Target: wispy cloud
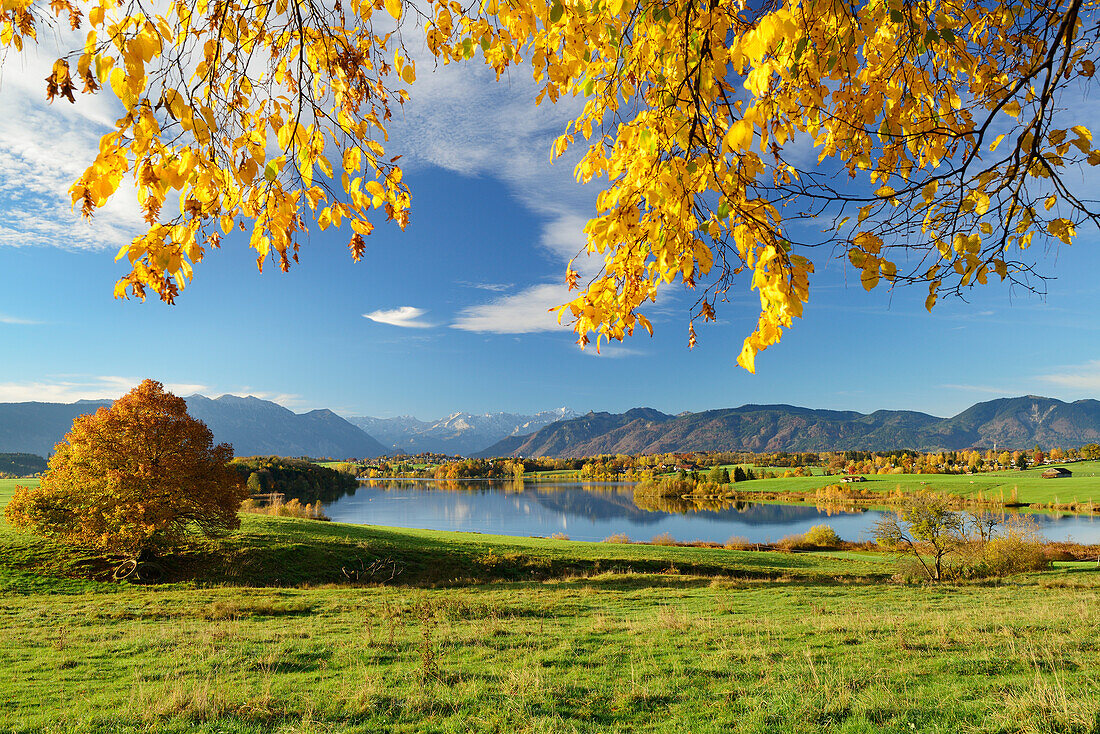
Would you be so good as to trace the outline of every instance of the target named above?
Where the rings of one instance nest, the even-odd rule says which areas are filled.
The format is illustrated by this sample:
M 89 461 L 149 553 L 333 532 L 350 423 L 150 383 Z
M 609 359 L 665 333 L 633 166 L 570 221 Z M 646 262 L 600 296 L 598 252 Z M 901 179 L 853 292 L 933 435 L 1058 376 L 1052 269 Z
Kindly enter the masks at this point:
M 520 333 L 561 328 L 545 310 L 569 299 L 547 296 L 547 281 L 564 282 L 565 263 L 584 248 L 583 225 L 594 212 L 595 187 L 581 187 L 572 177 L 582 146 L 553 163 L 551 159 L 552 140 L 581 109 L 582 100 L 569 97 L 537 108 L 534 103 L 538 88 L 527 67 L 518 67 L 500 82 L 491 68 L 475 63 L 434 67 L 429 53 L 409 49 L 423 63 L 411 97 L 389 124 L 392 153 L 403 153 L 406 168 L 438 167 L 468 176 L 488 176 L 502 181 L 519 203 L 544 221 L 540 245 L 550 256 L 546 271 L 534 273 L 534 284 L 468 283 L 491 299 L 459 317 L 456 327 L 476 331 L 498 331 L 507 320 L 516 321 Z M 66 102 L 44 103 L 44 82 L 54 57 L 46 51 L 21 55 L 5 69 L 0 101 L 10 113 L 0 116 L 0 246 L 50 246 L 71 249 L 116 249 L 144 229 L 141 213 L 126 181 L 109 204 L 88 221 L 72 210 L 67 189 L 95 157 L 100 136 L 109 131 L 119 114 L 117 101 L 108 94 L 78 96 L 75 106 Z M 412 306 L 363 314 L 373 321 L 406 328 L 429 328 Z M 596 273 L 603 258 L 582 256 L 573 265 L 584 276 Z M 499 311 L 530 301 L 522 315 Z M 71 39 L 62 36 L 56 43 L 63 48 Z
M 588 345 L 582 352 L 582 354 L 594 357 L 612 359 L 617 359 L 635 356 L 641 356 L 647 353 L 643 350 L 622 346 L 618 343 L 612 344 L 604 344 L 597 350 L 595 343 Z
M 418 320 L 426 313 L 425 309 L 409 306 L 404 306 L 393 309 L 379 310 L 363 314 L 363 317 L 375 322 L 403 328 L 430 328 L 436 325 Z
M 477 282 L 459 280 L 454 282 L 460 286 L 482 290 L 493 292 L 505 292 L 513 288 L 515 284 L 509 283 L 499 283 Z
M 0 383 L 0 402 L 49 402 L 70 403 L 82 400 L 114 400 L 136 387 L 144 378 L 129 376 L 103 375 L 73 375 L 65 374 L 47 376 L 38 380 L 20 382 L 16 381 Z M 306 401 L 298 394 L 267 391 L 246 386 L 226 388 L 197 383 L 166 382 L 163 387 L 168 391 L 182 397 L 200 394 L 212 397 L 227 394 L 242 396 L 251 396 L 270 401 L 292 409 L 307 406 Z
M 1051 384 L 1084 392 L 1095 393 L 1100 391 L 1100 360 L 1093 360 L 1083 364 L 1066 366 L 1058 369 L 1059 371 L 1038 376 L 1039 380 Z
M 548 221 L 544 228 L 540 243 L 561 267 L 554 275 L 561 280 L 534 284 L 511 294 L 486 303 L 470 306 L 460 311 L 458 318 L 452 323 L 453 328 L 469 331 L 513 334 L 565 330 L 550 310 L 571 300 L 571 296 L 564 282 L 564 265 L 585 248 L 584 224 L 587 220 L 578 213 L 562 213 Z M 590 279 L 600 270 L 602 260 L 582 254 L 573 261 L 573 266 L 580 274 L 582 279 Z
M 498 83 L 494 70 L 476 63 L 442 65 L 429 73 L 419 74 L 411 96 L 389 128 L 395 152 L 403 152 L 408 166 L 434 166 L 469 176 L 488 176 L 503 182 L 517 202 L 543 220 L 539 245 L 549 257 L 545 272 L 536 272 L 528 285 L 483 288 L 503 296 L 462 309 L 452 326 L 465 331 L 500 333 L 524 333 L 565 330 L 547 310 L 569 300 L 564 284 L 566 263 L 576 256 L 573 266 L 586 279 L 598 272 L 603 262 L 602 256 L 589 256 L 585 251 L 584 225 L 595 213 L 596 186 L 579 186 L 572 173 L 584 145 L 552 161 L 553 140 L 581 109 L 582 100 L 570 97 L 535 107 L 538 85 L 532 80 L 529 67 L 518 66 Z
M 62 375 L 48 377 L 33 381 L 0 383 L 0 402 L 26 402 L 30 401 L 71 403 L 80 400 L 115 400 L 138 385 L 143 378 L 119 376 L 84 376 Z M 208 387 L 201 384 L 177 383 L 165 383 L 165 389 L 175 394 L 183 396 L 208 391 Z
M 955 384 L 943 384 L 938 387 L 946 389 L 992 394 L 1004 397 L 1021 394 L 1023 393 L 1019 390 L 991 385 Z
M 597 271 L 602 261 L 594 258 L 589 258 L 583 254 L 586 246 L 586 237 L 583 230 L 587 221 L 586 217 L 576 213 L 559 213 L 544 226 L 540 244 L 562 261 L 567 261 L 577 256 L 582 255 L 578 258 L 580 266 L 594 272 L 593 268 Z
M 113 199 L 90 220 L 85 220 L 72 208 L 68 188 L 95 158 L 100 136 L 109 131 L 119 114 L 116 100 L 109 94 L 79 95 L 75 105 L 61 100 L 51 105 L 45 102 L 44 79 L 54 58 L 44 49 L 40 54 L 33 48 L 7 61 L 0 93 L 0 103 L 5 111 L 0 120 L 0 246 L 47 246 L 68 249 L 115 249 L 131 240 L 144 226 L 132 187 L 124 183 Z M 76 48 L 82 46 L 83 40 L 65 37 L 58 42 L 61 47 L 71 40 Z
M 451 326 L 459 330 L 484 333 L 517 334 L 562 330 L 562 326 L 558 324 L 556 315 L 549 310 L 570 300 L 568 289 L 562 284 L 544 283 L 498 299 L 489 303 L 470 306 L 462 310 Z
M 14 325 L 38 325 L 42 323 L 41 321 L 16 317 L 4 314 L 0 314 L 0 323 Z

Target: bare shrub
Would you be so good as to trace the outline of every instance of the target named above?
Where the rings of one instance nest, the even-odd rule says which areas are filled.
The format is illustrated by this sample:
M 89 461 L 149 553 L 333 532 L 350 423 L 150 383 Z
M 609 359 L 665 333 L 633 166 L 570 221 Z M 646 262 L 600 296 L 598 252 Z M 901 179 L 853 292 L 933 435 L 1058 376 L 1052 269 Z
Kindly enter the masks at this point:
M 609 543 L 628 544 L 632 542 L 628 535 L 624 533 L 616 533 L 605 538 L 602 542 Z
M 667 532 L 654 536 L 650 542 L 652 545 L 665 546 L 672 546 L 676 545 L 676 542 L 671 534 Z
M 741 550 L 747 550 L 752 548 L 755 544 L 751 543 L 747 538 L 740 536 L 732 536 L 725 542 L 724 546 L 726 549 Z
M 323 513 L 323 503 L 303 503 L 296 499 L 292 499 L 287 502 L 274 502 L 262 505 L 254 500 L 246 500 L 241 506 L 241 511 L 253 514 L 258 514 L 281 517 L 293 517 L 305 519 L 311 519 L 327 521 L 331 519 Z
M 807 542 L 803 534 L 795 534 L 786 536 L 775 543 L 777 548 L 790 551 L 797 550 L 807 550 L 812 548 L 812 545 Z

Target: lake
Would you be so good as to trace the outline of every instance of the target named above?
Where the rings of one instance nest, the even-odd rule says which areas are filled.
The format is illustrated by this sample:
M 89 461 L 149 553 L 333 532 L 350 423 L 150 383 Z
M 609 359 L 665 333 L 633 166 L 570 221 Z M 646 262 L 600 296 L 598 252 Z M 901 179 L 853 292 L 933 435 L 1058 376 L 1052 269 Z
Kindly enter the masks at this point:
M 801 533 L 816 524 L 829 523 L 844 540 L 870 540 L 872 528 L 882 513 L 874 510 L 827 511 L 810 505 L 711 502 L 700 508 L 685 500 L 648 498 L 635 502 L 633 484 L 584 482 L 524 483 L 521 491 L 512 483 L 480 481 L 435 482 L 412 480 L 364 481 L 357 491 L 325 506 L 325 513 L 335 522 L 520 536 L 550 536 L 561 533 L 574 540 L 598 541 L 622 533 L 639 542 L 667 533 L 678 541 L 709 541 L 723 543 L 734 536 L 756 543 L 775 541 L 789 535 Z M 1034 514 L 1044 535 L 1051 540 L 1073 540 L 1085 543 L 1100 543 L 1100 517 L 1040 514 Z

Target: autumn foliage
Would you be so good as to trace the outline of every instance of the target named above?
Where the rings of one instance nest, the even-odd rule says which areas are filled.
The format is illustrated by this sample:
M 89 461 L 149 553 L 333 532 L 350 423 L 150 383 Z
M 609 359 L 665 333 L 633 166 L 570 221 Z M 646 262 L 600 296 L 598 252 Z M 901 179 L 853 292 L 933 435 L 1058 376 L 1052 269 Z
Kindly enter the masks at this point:
M 864 289 L 920 284 L 928 310 L 942 297 L 993 281 L 1033 288 L 1036 258 L 1049 244 L 1074 242 L 1080 226 L 1100 224 L 1100 208 L 1080 191 L 1079 174 L 1100 161 L 1086 113 L 1072 100 L 1089 96 L 1100 57 L 1096 0 L 963 0 L 946 4 L 903 0 L 774 0 L 492 0 L 470 5 L 451 0 L 352 0 L 348 2 L 171 0 L 151 6 L 131 0 L 3 0 L 0 4 L 0 49 L 23 50 L 41 27 L 66 22 L 85 42 L 57 60 L 43 90 L 50 100 L 108 89 L 125 110 L 71 190 L 72 204 L 89 217 L 119 191 L 134 191 L 149 228 L 117 253 L 131 269 L 116 285 L 116 295 L 175 299 L 207 251 L 236 229 L 244 232 L 259 262 L 290 268 L 309 232 L 344 227 L 351 256 L 359 261 L 380 214 L 403 229 L 409 220 L 410 194 L 397 159 L 386 151 L 391 111 L 408 99 L 417 74 L 401 33 L 421 25 L 429 53 L 441 64 L 469 63 L 480 55 L 501 79 L 514 67 L 529 70 L 538 88 L 534 103 L 576 96 L 584 100 L 553 146 L 553 156 L 578 148 L 577 181 L 604 180 L 583 248 L 603 264 L 596 275 L 568 269 L 563 280 L 578 293 L 557 311 L 582 343 L 617 340 L 653 326 L 642 311 L 675 283 L 694 292 L 688 344 L 696 342 L 694 321 L 715 321 L 733 289 L 755 293 L 760 305 L 737 361 L 752 372 L 758 352 L 777 342 L 807 305 L 814 273 L 832 256 L 854 269 Z
M 159 382 L 147 380 L 109 407 L 76 418 L 71 430 L 57 446 L 39 488 L 20 487 L 4 513 L 11 524 L 68 542 L 107 551 L 133 553 L 152 546 L 163 546 L 178 541 L 189 527 L 195 526 L 207 535 L 239 527 L 238 508 L 248 493 L 239 474 L 226 466 L 233 453 L 229 444 L 213 445 L 212 434 L 205 424 L 187 415 L 186 401 L 165 391 Z

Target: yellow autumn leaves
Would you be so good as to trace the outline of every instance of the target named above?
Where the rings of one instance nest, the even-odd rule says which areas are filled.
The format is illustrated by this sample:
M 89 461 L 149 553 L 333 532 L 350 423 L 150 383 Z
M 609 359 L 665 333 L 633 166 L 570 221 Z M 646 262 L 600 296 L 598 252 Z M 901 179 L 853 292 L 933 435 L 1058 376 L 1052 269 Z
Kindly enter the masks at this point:
M 1088 127 L 1056 115 L 1055 100 L 1067 84 L 1091 84 L 1097 51 L 1082 30 L 1098 20 L 1094 1 L 1024 0 L 1009 7 L 992 0 L 967 0 L 949 5 L 897 0 L 783 2 L 763 5 L 734 0 L 486 0 L 475 14 L 455 0 L 429 0 L 424 31 L 428 47 L 444 64 L 482 57 L 501 77 L 511 65 L 527 64 L 538 86 L 536 103 L 576 95 L 581 109 L 554 144 L 555 156 L 582 145 L 575 175 L 584 184 L 604 177 L 595 216 L 585 227 L 588 251 L 603 259 L 603 270 L 557 313 L 571 322 L 580 343 L 626 338 L 638 326 L 653 331 L 642 310 L 677 281 L 696 295 L 688 341 L 695 342 L 694 319 L 713 320 L 735 287 L 756 292 L 760 311 L 737 360 L 746 368 L 802 314 L 817 261 L 845 255 L 866 290 L 899 283 L 925 283 L 929 309 L 942 291 L 1027 276 L 1026 251 L 1036 235 L 1070 244 L 1090 204 L 1060 178 L 1069 167 L 1100 164 Z M 385 158 L 386 122 L 416 79 L 416 67 L 389 33 L 374 32 L 375 12 L 402 25 L 409 9 L 399 0 L 354 0 L 329 10 L 290 0 L 255 7 L 236 0 L 175 0 L 149 18 L 137 6 L 102 0 L 78 5 L 52 0 L 49 13 L 87 14 L 88 40 L 76 66 L 86 92 L 108 84 L 127 110 L 72 193 L 74 202 L 90 215 L 129 178 L 135 182 L 150 230 L 121 253 L 134 267 L 118 290 L 142 295 L 147 286 L 169 301 L 191 276 L 191 264 L 235 227 L 248 231 L 259 260 L 290 266 L 306 231 L 350 225 L 352 257 L 361 257 L 377 211 L 403 227 L 408 220 L 409 194 L 395 160 Z M 0 42 L 17 47 L 47 10 L 29 0 L 0 0 Z M 58 95 L 69 89 L 69 67 L 62 58 L 50 79 Z M 193 71 L 172 62 L 179 57 L 195 62 Z
M 147 14 L 138 4 L 101 0 L 85 3 L 4 1 L 0 15 L 0 41 L 17 49 L 50 14 L 70 13 L 87 37 L 83 50 L 77 51 L 77 76 L 87 93 L 108 86 L 125 108 L 115 130 L 102 138 L 96 158 L 71 189 L 73 203 L 88 217 L 115 195 L 126 178 L 133 183 L 149 229 L 119 253 L 133 268 L 116 286 L 116 295 L 145 297 L 148 288 L 170 303 L 193 276 L 193 265 L 233 229 L 246 231 L 260 267 L 269 260 L 286 270 L 298 257 L 301 236 L 313 227 L 350 227 L 348 248 L 357 260 L 374 225 L 367 215 L 376 210 L 403 228 L 408 221 L 409 195 L 399 167 L 385 156 L 386 121 L 409 94 L 399 86 L 415 81 L 415 65 L 393 49 L 389 34 L 374 34 L 371 19 L 382 8 L 397 21 L 403 16 L 400 0 L 353 1 L 337 10 L 282 0 L 259 7 L 236 1 L 178 0 L 164 4 L 157 15 Z M 50 96 L 73 97 L 69 61 L 59 58 L 47 83 Z
M 606 175 L 608 183 L 597 199 L 599 212 L 586 228 L 589 252 L 604 256 L 604 272 L 558 314 L 571 317 L 581 343 L 630 335 L 643 305 L 676 279 L 699 294 L 693 315 L 708 321 L 743 272 L 761 302 L 757 326 L 745 341 L 738 362 L 752 371 L 757 353 L 778 340 L 809 299 L 810 258 L 846 251 L 866 290 L 901 281 L 927 283 L 929 309 L 941 291 L 986 283 L 990 273 L 1006 279 L 1022 278 L 1028 265 L 1010 251 L 1026 250 L 1037 231 L 1069 244 L 1088 206 L 1068 191 L 1058 172 L 1069 165 L 1100 162 L 1086 126 L 1055 127 L 1051 101 L 1066 82 L 1091 79 L 1096 51 L 1080 31 L 1096 20 L 1093 2 L 960 3 L 948 6 L 892 0 L 851 5 L 827 0 L 752 7 L 740 2 L 555 2 L 486 4 L 487 17 L 455 19 L 449 8 L 428 31 L 445 59 L 468 58 L 478 46 L 499 75 L 509 65 L 530 60 L 541 98 L 583 97 L 584 109 L 556 142 L 556 156 L 578 143 L 587 146 L 575 174 L 584 183 Z M 996 159 L 983 149 L 987 129 L 1010 127 L 1011 151 Z M 824 170 L 796 163 L 805 142 L 812 141 Z M 824 236 L 807 235 L 808 223 L 834 222 Z M 1043 215 L 1061 200 L 1072 217 Z M 850 187 L 834 183 L 838 169 L 855 180 Z

